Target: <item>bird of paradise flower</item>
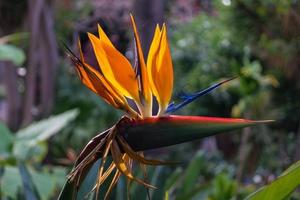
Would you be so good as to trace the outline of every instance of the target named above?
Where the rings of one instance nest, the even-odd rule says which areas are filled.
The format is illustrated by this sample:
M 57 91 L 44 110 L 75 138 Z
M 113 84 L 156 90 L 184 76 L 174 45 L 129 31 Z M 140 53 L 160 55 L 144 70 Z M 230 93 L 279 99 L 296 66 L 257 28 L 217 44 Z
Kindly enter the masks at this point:
M 182 143 L 216 134 L 222 132 L 257 124 L 264 121 L 254 121 L 242 119 L 221 118 L 194 116 L 184 116 L 170 115 L 174 112 L 232 79 L 232 78 L 213 85 L 206 89 L 191 95 L 183 95 L 180 104 L 170 103 L 173 87 L 173 66 L 167 36 L 167 29 L 165 23 L 161 27 L 157 24 L 146 62 L 143 55 L 141 44 L 134 18 L 130 14 L 133 27 L 135 47 L 135 55 L 134 66 L 116 49 L 99 24 L 98 27 L 99 37 L 88 32 L 89 38 L 99 65 L 97 67 L 91 66 L 85 61 L 81 48 L 80 40 L 78 44 L 80 54 L 79 58 L 68 48 L 69 55 L 75 66 L 81 81 L 92 91 L 103 98 L 107 103 L 118 109 L 125 111 L 126 115 L 121 118 L 114 126 L 96 136 L 87 144 L 78 157 L 74 167 L 69 176 L 68 182 L 74 185 L 72 197 L 76 199 L 76 193 L 88 171 L 97 160 L 101 158 L 101 164 L 98 170 L 97 179 L 93 190 L 98 198 L 99 188 L 110 175 L 114 173 L 105 196 L 106 200 L 122 174 L 130 181 L 135 181 L 151 189 L 156 188 L 149 183 L 133 175 L 133 161 L 140 163 L 141 168 L 146 175 L 146 165 L 161 165 L 167 162 L 145 158 L 143 154 L 144 150 Z M 153 111 L 154 102 L 158 103 L 158 111 Z M 108 156 L 112 156 L 112 161 L 107 160 Z

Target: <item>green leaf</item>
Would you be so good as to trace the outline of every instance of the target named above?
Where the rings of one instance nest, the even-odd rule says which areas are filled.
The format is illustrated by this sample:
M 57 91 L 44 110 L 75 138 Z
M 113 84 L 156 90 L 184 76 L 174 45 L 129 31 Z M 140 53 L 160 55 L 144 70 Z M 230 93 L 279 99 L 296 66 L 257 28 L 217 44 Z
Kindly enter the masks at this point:
M 0 161 L 3 154 L 10 152 L 9 151 L 9 147 L 11 146 L 14 139 L 14 137 L 10 131 L 6 126 L 6 125 L 1 122 L 0 123 L 0 138 L 1 136 L 0 143 Z
M 5 44 L 0 44 L 0 61 L 10 61 L 16 65 L 19 66 L 23 64 L 25 60 L 25 53 L 19 48 L 13 45 Z
M 204 155 L 203 151 L 198 151 L 196 155 L 190 163 L 185 172 L 182 185 L 182 191 L 183 193 L 187 193 L 192 189 L 191 186 L 195 185 L 199 176 L 200 172 L 200 167 L 204 162 Z
M 61 183 L 61 181 L 64 181 L 66 175 L 66 171 L 65 169 L 56 167 L 56 168 L 51 169 L 51 173 L 47 168 L 42 169 L 44 170 L 38 171 L 32 168 L 29 169 L 30 173 L 32 177 L 32 180 L 36 188 L 41 200 L 45 200 L 50 199 L 55 191 Z
M 0 43 L 2 44 L 10 42 L 11 43 L 20 43 L 20 42 L 28 40 L 30 35 L 28 32 L 16 32 L 18 33 L 14 33 L 7 35 L 6 35 L 0 38 Z
M 42 162 L 48 152 L 48 146 L 46 142 L 40 142 L 33 146 L 34 145 L 30 145 L 25 142 L 16 142 L 14 145 L 13 151 L 15 156 L 16 156 L 16 159 L 21 160 L 25 160 L 35 162 L 35 163 Z
M 126 192 L 125 189 L 127 186 L 125 181 L 125 177 L 123 177 L 121 176 L 117 183 L 116 190 L 116 195 L 115 199 L 126 199 L 126 194 L 127 190 Z
M 148 178 L 150 179 L 150 183 L 153 185 L 157 186 L 159 188 L 155 190 L 149 190 L 149 192 L 151 199 L 156 199 L 155 197 L 155 193 L 161 193 L 162 196 L 163 194 L 163 190 L 160 189 L 161 180 L 160 180 L 162 176 L 163 170 L 163 166 L 159 166 L 155 168 L 153 173 Z M 147 196 L 144 198 L 147 199 Z
M 92 166 L 87 166 L 82 173 L 81 177 L 83 181 L 80 185 L 79 191 L 77 191 L 78 189 L 75 183 L 68 180 L 66 182 L 62 189 L 58 198 L 58 200 L 73 199 L 84 199 L 86 196 L 91 190 L 95 184 L 96 179 L 99 167 L 101 163 L 101 159 L 97 160 Z
M 61 114 L 56 115 L 32 124 L 25 128 L 20 130 L 16 133 L 17 138 L 15 139 L 20 140 L 25 140 L 30 141 L 32 145 L 33 145 L 41 141 L 45 141 L 46 140 L 50 137 L 55 134 L 63 128 L 78 115 L 78 111 L 77 109 L 73 109 L 65 112 Z
M 223 118 L 208 117 L 194 116 L 182 116 L 170 115 L 172 116 L 158 117 L 151 117 L 136 121 L 131 121 L 126 124 L 121 128 L 121 132 L 124 136 L 127 141 L 135 151 L 153 149 L 195 140 L 230 131 L 263 123 L 272 122 L 270 121 L 254 121 L 241 119 Z
M 179 181 L 181 177 L 182 179 L 182 173 L 183 173 L 181 168 L 176 168 L 176 170 L 167 178 L 169 179 L 166 179 L 164 187 L 164 190 L 167 191 L 171 190 Z
M 16 134 L 16 140 L 13 148 L 13 152 L 15 156 L 19 159 L 24 160 L 28 159 L 32 156 L 45 155 L 46 148 L 42 142 L 46 141 L 48 138 L 57 133 L 63 128 L 72 120 L 78 115 L 78 111 L 75 109 L 51 117 L 32 124 L 25 128 L 20 130 Z
M 100 166 L 101 162 L 101 159 L 100 159 L 96 161 L 90 169 L 84 179 L 81 185 L 80 186 L 77 197 L 78 200 L 85 199 L 86 196 L 87 198 L 87 194 L 91 191 L 94 186 L 96 182 L 98 170 Z
M 248 200 L 270 200 L 268 199 L 277 200 L 283 200 L 287 198 L 296 188 L 300 186 L 300 161 L 298 161 L 287 169 L 287 170 L 275 180 L 271 183 L 268 185 L 261 188 L 257 191 L 253 193 L 246 198 Z
M 62 188 L 63 184 L 64 185 L 67 173 L 67 169 L 65 167 L 61 167 L 57 166 L 55 167 L 51 167 L 51 173 L 52 171 L 51 175 L 55 180 L 57 187 Z
M 32 177 L 32 179 L 37 190 L 41 200 L 45 200 L 50 199 L 51 196 L 55 190 L 56 185 L 55 182 L 55 181 L 51 174 L 47 173 L 40 173 L 35 171 L 31 171 Z
M 9 198 L 16 199 L 18 192 L 22 185 L 22 182 L 21 177 L 18 169 L 19 168 L 15 167 L 8 166 L 4 168 L 4 173 L 0 180 L 1 180 L 0 185 L 2 195 Z
M 75 183 L 68 180 L 67 180 L 64 185 L 60 193 L 58 198 L 56 199 L 60 200 L 69 199 L 74 199 L 73 197 L 75 196 L 76 192 L 76 187 Z
M 22 179 L 23 186 L 25 199 L 28 200 L 35 200 L 40 199 L 38 195 L 38 193 L 32 181 L 32 179 L 31 175 L 28 170 L 24 163 L 20 163 L 18 167 L 19 167 L 19 171 Z
M 229 175 L 223 172 L 218 174 L 217 175 L 214 179 L 211 187 L 213 188 L 210 194 L 209 195 L 209 199 L 216 200 L 225 200 L 233 198 L 233 197 L 237 192 L 237 182 L 231 179 Z

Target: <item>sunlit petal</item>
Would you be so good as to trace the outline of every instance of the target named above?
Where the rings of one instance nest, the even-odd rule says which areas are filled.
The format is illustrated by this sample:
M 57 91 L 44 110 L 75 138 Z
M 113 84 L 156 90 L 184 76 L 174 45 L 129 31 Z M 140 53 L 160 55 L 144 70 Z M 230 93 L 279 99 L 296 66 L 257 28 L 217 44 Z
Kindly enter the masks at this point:
M 98 72 L 92 67 L 86 64 L 82 58 L 81 60 L 71 53 L 71 58 L 74 64 L 75 64 L 76 70 L 82 83 L 84 84 L 91 90 L 95 93 L 102 97 L 107 103 L 112 105 L 117 108 L 120 108 L 120 105 L 125 103 L 125 102 L 115 97 L 109 93 L 107 89 L 103 83 L 99 78 L 97 75 Z M 81 59 L 82 57 L 83 59 L 81 50 L 80 49 Z M 93 70 L 97 72 L 95 74 Z
M 129 98 L 133 98 L 135 100 L 139 100 L 138 89 L 138 83 L 136 78 L 135 73 L 129 62 L 122 54 L 109 44 L 108 44 L 106 39 L 102 41 L 95 36 L 89 33 L 88 35 L 92 44 L 97 60 L 100 66 L 102 72 L 105 78 L 123 95 Z
M 153 92 L 156 97 L 158 102 L 160 106 L 160 114 L 164 112 L 167 107 L 170 100 L 172 94 L 173 84 L 173 69 L 170 51 L 169 44 L 168 44 L 166 27 L 165 24 L 160 32 L 158 27 L 156 28 L 153 40 L 150 48 L 148 57 L 147 62 L 147 68 L 149 73 L 149 77 Z
M 112 43 L 102 28 L 98 23 L 98 32 L 100 40 L 104 42 L 108 45 L 115 49 L 114 45 Z
M 125 97 L 117 92 L 117 90 L 112 86 L 114 85 L 110 84 L 100 72 L 85 62 L 81 48 L 81 45 L 79 40 L 78 39 L 78 44 L 80 55 L 80 59 L 74 56 L 73 57 L 72 59 L 75 64 L 76 68 L 81 80 L 87 87 L 100 96 L 108 103 L 112 105 L 117 108 L 125 110 L 125 111 L 133 116 L 137 116 L 138 114 L 129 106 L 127 101 Z
M 149 77 L 149 81 L 151 88 L 152 91 L 157 98 L 159 98 L 158 96 L 158 92 L 155 86 L 154 81 L 155 77 L 157 76 L 157 72 L 155 67 L 156 65 L 158 52 L 161 38 L 161 32 L 159 27 L 157 24 L 154 35 L 149 51 L 147 59 L 147 69 Z

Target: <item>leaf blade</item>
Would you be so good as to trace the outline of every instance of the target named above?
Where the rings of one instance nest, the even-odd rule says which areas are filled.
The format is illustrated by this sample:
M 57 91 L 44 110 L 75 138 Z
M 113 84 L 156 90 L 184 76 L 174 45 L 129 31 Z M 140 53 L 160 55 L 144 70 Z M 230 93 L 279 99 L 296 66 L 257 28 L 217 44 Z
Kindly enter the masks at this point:
M 274 181 L 268 185 L 267 185 L 263 187 L 251 194 L 245 199 L 248 200 L 256 200 L 267 199 L 282 200 L 287 198 L 296 188 L 300 186 L 300 161 L 297 162 L 291 166 L 284 172 Z

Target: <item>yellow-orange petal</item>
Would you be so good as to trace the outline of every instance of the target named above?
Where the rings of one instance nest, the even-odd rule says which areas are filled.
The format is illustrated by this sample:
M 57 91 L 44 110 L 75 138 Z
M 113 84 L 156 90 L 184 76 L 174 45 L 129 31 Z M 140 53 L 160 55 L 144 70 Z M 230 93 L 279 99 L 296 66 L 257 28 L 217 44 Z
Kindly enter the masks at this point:
M 138 62 L 136 67 L 138 68 L 140 81 L 140 89 L 142 92 L 146 106 L 150 111 L 148 112 L 152 114 L 152 95 L 149 83 L 148 73 L 147 70 L 143 53 L 139 36 L 136 25 L 135 21 L 132 15 L 130 14 L 131 19 L 133 27 L 137 54 L 137 62 Z
M 115 101 L 114 99 L 118 100 L 118 101 L 122 102 L 125 101 L 119 98 L 118 97 L 114 98 L 114 94 L 112 90 L 112 95 L 106 93 L 109 93 L 109 91 L 105 91 L 109 89 L 109 87 L 105 86 L 105 80 L 100 80 L 103 79 L 102 75 L 96 70 L 85 62 L 82 51 L 80 40 L 78 38 L 78 42 L 77 42 L 79 50 L 81 62 L 76 68 L 78 72 L 82 77 L 82 81 L 87 87 L 100 96 L 108 103 L 114 106 L 115 107 L 119 107 Z
M 106 42 L 101 40 L 92 34 L 88 33 L 89 38 L 93 47 L 95 55 L 100 66 L 102 72 L 107 81 L 109 81 L 114 87 L 118 91 L 123 95 L 129 98 L 132 98 L 137 101 L 139 100 L 138 89 L 138 84 L 135 73 L 128 60 L 116 49 Z
M 114 106 L 114 107 L 123 109 L 128 110 L 129 105 L 124 97 L 116 92 L 114 88 L 108 83 L 101 73 L 86 63 L 85 63 L 82 51 L 81 46 L 80 40 L 78 40 L 78 45 L 80 56 L 81 62 L 76 65 L 77 72 L 78 72 L 80 76 L 82 81 L 87 87 L 100 96 L 108 103 Z
M 108 45 L 114 48 L 115 48 L 114 46 L 104 31 L 100 25 L 98 23 L 98 32 L 100 40 L 104 42 Z
M 160 112 L 163 112 L 167 107 L 171 98 L 173 86 L 173 69 L 170 51 L 169 44 L 168 44 L 166 27 L 164 24 L 161 31 L 157 25 L 154 36 L 150 48 L 147 61 L 147 68 L 152 91 L 156 97 L 160 107 Z
M 100 96 L 109 104 L 117 108 L 125 111 L 129 114 L 134 117 L 139 117 L 138 113 L 131 108 L 126 99 L 124 96 L 119 94 L 110 83 L 106 81 L 105 77 L 103 76 L 96 70 L 92 67 L 85 63 L 84 64 L 84 73 L 86 73 L 90 82 L 94 89 L 94 92 Z M 85 83 L 84 80 L 83 83 Z
M 160 25 L 157 25 L 155 31 L 150 48 L 148 53 L 147 64 L 147 68 L 151 89 L 154 94 L 157 98 L 158 100 L 158 93 L 153 80 L 155 79 L 156 73 L 155 67 L 154 67 L 156 64 L 158 56 L 157 56 L 161 38 L 161 32 L 159 26 Z
M 167 36 L 167 32 L 166 27 L 167 26 L 163 25 L 162 32 L 162 38 L 160 48 L 158 64 L 159 68 L 158 69 L 159 78 L 158 79 L 159 83 L 156 85 L 159 85 L 162 94 L 161 98 L 164 105 L 165 106 L 167 107 L 171 98 L 172 94 L 173 86 L 173 70 L 172 59 L 168 41 Z

